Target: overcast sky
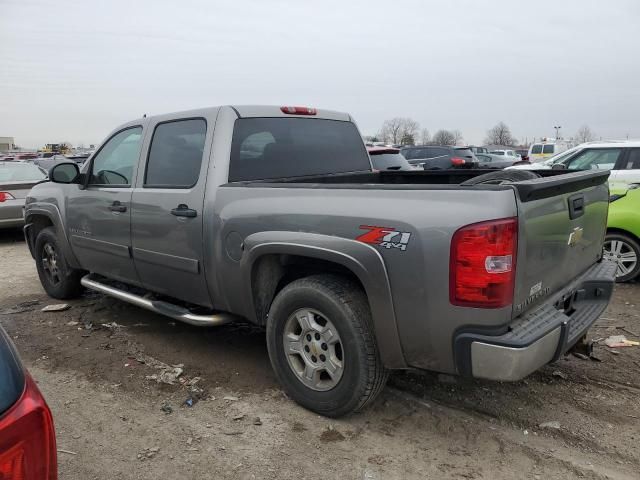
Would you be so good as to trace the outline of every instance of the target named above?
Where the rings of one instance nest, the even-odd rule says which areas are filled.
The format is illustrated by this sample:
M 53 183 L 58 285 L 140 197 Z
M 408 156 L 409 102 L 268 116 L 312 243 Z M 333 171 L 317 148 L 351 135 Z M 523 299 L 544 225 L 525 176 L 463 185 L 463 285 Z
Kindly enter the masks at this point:
M 414 119 L 432 132 L 440 128 L 461 130 L 467 143 L 482 143 L 486 130 L 502 119 L 518 139 L 554 135 L 553 125 L 561 125 L 564 137 L 571 135 L 583 124 L 588 124 L 598 135 L 607 138 L 640 137 L 640 1 L 514 1 L 291 0 L 177 1 L 0 0 L 0 136 L 14 136 L 18 145 L 32 148 L 60 141 L 99 143 L 114 126 L 139 116 L 221 104 L 287 104 L 306 105 L 351 112 L 364 135 L 376 133 L 384 119 L 403 115 Z

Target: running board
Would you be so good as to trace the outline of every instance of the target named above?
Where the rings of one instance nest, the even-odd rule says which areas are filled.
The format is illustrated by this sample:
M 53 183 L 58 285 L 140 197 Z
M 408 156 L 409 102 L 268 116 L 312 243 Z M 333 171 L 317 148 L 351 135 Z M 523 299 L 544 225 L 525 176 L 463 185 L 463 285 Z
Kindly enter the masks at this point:
M 81 280 L 81 284 L 85 287 L 154 312 L 167 316 L 182 322 L 197 326 L 217 326 L 226 324 L 238 319 L 238 317 L 229 313 L 223 312 L 207 315 L 194 314 L 185 308 L 168 302 L 148 299 L 97 281 L 92 274 L 87 274 Z

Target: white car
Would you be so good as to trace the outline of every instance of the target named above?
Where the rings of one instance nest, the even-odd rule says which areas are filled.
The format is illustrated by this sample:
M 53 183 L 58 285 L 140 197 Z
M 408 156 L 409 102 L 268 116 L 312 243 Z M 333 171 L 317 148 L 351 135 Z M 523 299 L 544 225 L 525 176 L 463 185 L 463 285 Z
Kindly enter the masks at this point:
M 511 157 L 515 159 L 521 160 L 521 156 L 517 154 L 514 150 L 503 150 L 499 149 L 501 150 L 493 150 L 489 152 L 490 154 L 503 156 L 507 157 Z
M 629 184 L 640 184 L 640 141 L 621 141 L 619 142 L 593 142 L 582 144 L 542 162 L 510 167 L 512 169 L 541 170 L 555 168 L 552 166 L 557 165 L 570 170 L 598 169 L 611 171 L 609 182 L 611 190 L 626 189 Z

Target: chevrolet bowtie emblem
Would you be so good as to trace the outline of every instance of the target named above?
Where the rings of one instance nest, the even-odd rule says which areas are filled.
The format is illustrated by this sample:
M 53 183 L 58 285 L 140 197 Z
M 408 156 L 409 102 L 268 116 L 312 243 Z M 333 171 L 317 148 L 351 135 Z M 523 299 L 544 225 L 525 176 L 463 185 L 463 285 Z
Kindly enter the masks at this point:
M 582 227 L 575 227 L 571 233 L 570 233 L 567 244 L 572 247 L 578 244 L 582 238 L 583 236 L 584 231 Z

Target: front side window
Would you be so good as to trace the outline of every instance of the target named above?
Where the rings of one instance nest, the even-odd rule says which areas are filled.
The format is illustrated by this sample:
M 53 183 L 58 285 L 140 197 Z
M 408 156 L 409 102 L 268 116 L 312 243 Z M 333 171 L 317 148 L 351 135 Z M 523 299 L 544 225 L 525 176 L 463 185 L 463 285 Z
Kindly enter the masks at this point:
M 606 170 L 610 170 L 614 167 L 621 152 L 621 148 L 609 148 L 605 149 L 590 149 L 584 150 L 571 159 L 568 163 L 568 169 L 575 170 L 587 170 L 591 169 Z
M 144 185 L 145 187 L 190 188 L 196 184 L 200 173 L 205 142 L 206 130 L 206 121 L 202 119 L 188 119 L 159 124 L 155 129 L 152 139 L 148 157 Z
M 142 135 L 142 127 L 134 127 L 122 131 L 113 136 L 96 155 L 93 160 L 90 180 L 90 184 L 97 185 L 113 185 L 124 186 L 131 185 L 134 167 L 138 159 L 140 151 Z

